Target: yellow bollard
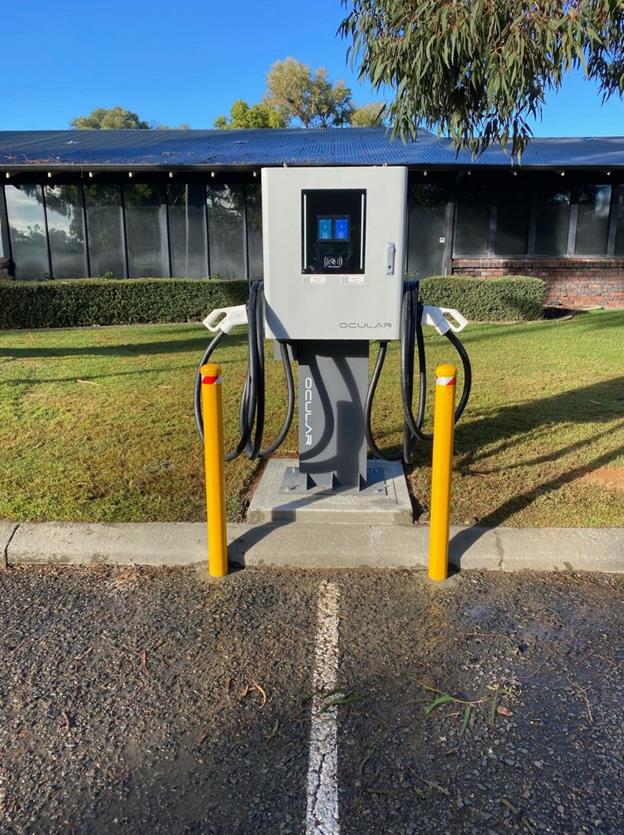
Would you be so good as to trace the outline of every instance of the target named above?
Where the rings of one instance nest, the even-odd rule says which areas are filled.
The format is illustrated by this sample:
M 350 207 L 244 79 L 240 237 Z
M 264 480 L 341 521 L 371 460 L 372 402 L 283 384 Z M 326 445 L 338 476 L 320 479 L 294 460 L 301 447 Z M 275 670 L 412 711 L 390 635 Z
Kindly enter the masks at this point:
M 201 368 L 202 384 L 202 410 L 203 418 L 208 545 L 208 572 L 210 577 L 222 577 L 228 574 L 227 537 L 225 506 L 224 450 L 221 381 L 221 370 L 219 365 L 210 362 Z
M 456 374 L 456 367 L 444 363 L 436 368 L 436 382 L 434 406 L 434 429 L 431 498 L 429 554 L 429 578 L 438 581 L 446 579 L 448 574 L 449 526 L 453 450 Z

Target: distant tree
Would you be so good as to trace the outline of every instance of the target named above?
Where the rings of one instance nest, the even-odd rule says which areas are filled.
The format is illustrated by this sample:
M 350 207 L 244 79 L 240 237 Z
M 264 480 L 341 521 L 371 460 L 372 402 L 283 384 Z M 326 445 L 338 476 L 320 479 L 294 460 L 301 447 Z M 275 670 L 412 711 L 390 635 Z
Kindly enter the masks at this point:
M 490 143 L 511 144 L 513 153 L 520 154 L 531 137 L 530 122 L 541 114 L 547 92 L 558 90 L 570 69 L 581 68 L 587 78 L 595 80 L 604 99 L 614 95 L 624 96 L 624 0 L 470 0 L 341 0 L 348 11 L 339 31 L 351 41 L 351 59 L 358 65 L 360 77 L 368 79 L 376 89 L 389 88 L 395 93 L 389 112 L 395 133 L 414 137 L 419 124 L 448 133 L 456 145 L 480 154 Z
M 351 91 L 342 81 L 332 84 L 328 79 L 326 70 L 322 67 L 313 72 L 309 67 L 293 58 L 288 58 L 272 65 L 267 77 L 267 89 L 262 102 L 251 106 L 243 99 L 236 100 L 230 110 L 230 116 L 221 115 L 214 122 L 216 128 L 283 128 L 293 125 L 301 125 L 305 128 L 316 127 L 337 127 L 350 124 L 361 127 L 380 126 L 385 125 L 385 103 L 376 103 L 357 108 L 353 104 Z
M 72 120 L 71 125 L 73 129 L 146 129 L 150 128 L 150 123 L 140 119 L 138 115 L 132 111 L 126 110 L 119 106 L 109 108 L 98 108 L 92 111 L 89 115 L 83 116 L 79 116 Z
M 159 123 L 152 123 L 149 127 L 154 129 L 161 130 L 189 130 L 191 126 L 187 123 L 182 123 L 176 126 L 172 126 Z
M 231 106 L 229 118 L 223 115 L 219 116 L 214 123 L 216 128 L 227 129 L 260 128 L 282 128 L 287 126 L 287 120 L 279 112 L 266 101 L 250 106 L 245 100 L 239 99 Z
M 377 127 L 385 125 L 385 116 L 386 104 L 377 102 L 355 108 L 351 117 L 351 126 L 356 127 Z
M 267 77 L 267 90 L 265 101 L 279 113 L 288 124 L 298 120 L 305 128 L 318 127 L 342 126 L 349 123 L 353 111 L 352 92 L 341 80 L 334 85 L 328 80 L 327 71 L 322 67 L 313 72 L 309 67 L 293 58 L 287 58 L 283 61 L 277 62 L 271 67 Z

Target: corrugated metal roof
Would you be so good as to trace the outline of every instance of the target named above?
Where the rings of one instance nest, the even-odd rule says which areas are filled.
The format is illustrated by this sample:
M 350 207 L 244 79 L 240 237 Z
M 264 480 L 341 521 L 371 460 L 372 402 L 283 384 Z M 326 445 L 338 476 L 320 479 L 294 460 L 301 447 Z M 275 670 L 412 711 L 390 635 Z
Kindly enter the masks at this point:
M 393 140 L 384 128 L 343 128 L 339 129 L 201 130 L 116 130 L 8 131 L 0 132 L 0 167 L 9 168 L 37 166 L 54 168 L 119 167 L 175 168 L 195 166 L 229 168 L 287 165 L 403 165 L 418 167 L 510 166 L 513 160 L 500 149 L 490 149 L 474 161 L 468 153 L 456 153 L 450 141 L 422 131 L 415 142 L 404 143 L 399 139 Z M 522 159 L 522 167 L 624 167 L 624 137 L 601 137 L 597 138 L 538 138 L 531 142 Z

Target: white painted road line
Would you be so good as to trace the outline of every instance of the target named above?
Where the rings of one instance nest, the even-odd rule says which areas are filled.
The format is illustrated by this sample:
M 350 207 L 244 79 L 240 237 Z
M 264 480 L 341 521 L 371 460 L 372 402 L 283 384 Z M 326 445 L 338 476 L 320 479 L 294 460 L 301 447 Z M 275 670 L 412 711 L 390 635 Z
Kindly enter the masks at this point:
M 311 717 L 310 753 L 307 784 L 307 802 L 306 835 L 339 835 L 338 785 L 338 751 L 337 706 L 326 707 L 327 693 L 335 690 L 337 685 L 339 628 L 338 623 L 339 591 L 337 584 L 325 581 L 321 585 L 319 590 L 313 688 L 314 692 Z

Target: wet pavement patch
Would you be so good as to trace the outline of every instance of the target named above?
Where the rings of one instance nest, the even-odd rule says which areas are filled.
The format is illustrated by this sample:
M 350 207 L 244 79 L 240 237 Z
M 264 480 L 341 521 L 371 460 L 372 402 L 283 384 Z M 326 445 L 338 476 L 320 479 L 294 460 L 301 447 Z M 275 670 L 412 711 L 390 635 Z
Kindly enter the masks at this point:
M 247 569 L 211 586 L 199 583 L 192 569 L 22 567 L 0 571 L 0 832 L 306 833 L 306 790 L 310 757 L 310 716 L 314 700 L 314 671 L 319 589 L 329 581 L 338 589 L 339 651 L 336 686 L 327 702 L 337 719 L 337 772 L 340 833 L 620 832 L 624 809 L 620 786 L 624 785 L 624 584 L 621 577 L 584 574 L 465 574 L 446 588 L 432 588 L 417 571 L 310 571 Z
M 341 785 L 346 788 L 341 809 L 344 833 L 368 832 L 403 833 L 442 832 L 622 832 L 624 763 L 624 586 L 621 580 L 593 575 L 533 575 L 525 573 L 500 577 L 471 574 L 462 576 L 458 587 L 434 591 L 411 575 L 372 578 L 368 601 L 357 589 L 344 602 L 349 614 L 341 629 L 341 675 L 362 694 L 360 702 L 349 707 L 341 721 Z

